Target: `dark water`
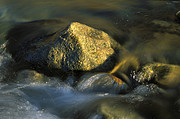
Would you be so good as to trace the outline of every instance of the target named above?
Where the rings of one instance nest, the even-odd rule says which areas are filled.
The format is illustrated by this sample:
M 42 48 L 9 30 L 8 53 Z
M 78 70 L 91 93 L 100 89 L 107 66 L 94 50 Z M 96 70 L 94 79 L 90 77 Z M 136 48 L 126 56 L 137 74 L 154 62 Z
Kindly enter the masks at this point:
M 157 62 L 180 65 L 180 25 L 178 20 L 175 16 L 175 14 L 180 8 L 180 1 L 170 0 L 55 0 L 51 1 L 47 0 L 0 0 L 0 45 L 6 42 L 5 38 L 7 31 L 15 25 L 22 22 L 28 22 L 36 20 L 49 20 L 54 19 L 62 21 L 62 29 L 67 26 L 71 22 L 76 21 L 104 31 L 106 32 L 132 53 L 139 57 L 141 64 L 144 64 L 153 62 Z M 151 114 L 162 115 L 160 116 L 154 116 L 158 118 L 163 117 L 169 118 L 174 117 L 168 115 L 179 115 L 171 110 L 171 106 L 168 102 L 160 100 L 159 99 L 151 102 L 151 103 L 156 105 L 160 111 L 155 112 L 151 111 L 156 107 L 149 105 L 142 106 L 139 104 L 144 98 L 140 96 L 131 97 L 130 103 L 126 104 L 123 103 L 124 97 L 119 95 L 111 95 L 106 93 L 96 94 L 83 93 L 78 91 L 69 85 L 57 80 L 41 83 L 29 82 L 23 81 L 19 83 L 0 83 L 0 119 L 48 119 L 71 118 L 90 118 L 99 119 L 103 117 L 94 111 L 98 104 L 105 105 L 105 108 L 109 106 L 106 102 L 113 105 L 120 105 L 124 108 L 117 107 L 113 110 L 119 110 L 118 114 L 122 111 L 122 118 L 132 119 L 133 118 L 144 118 L 138 114 L 144 115 L 143 108 L 153 113 Z M 12 60 L 10 56 L 6 55 L 1 52 L 0 57 L 0 80 L 6 75 L 7 66 L 5 64 Z M 134 116 L 131 117 L 124 113 L 136 102 L 138 106 L 132 109 L 138 108 L 139 113 L 131 110 Z M 147 106 L 152 108 L 148 110 Z M 118 100 L 118 96 L 122 98 Z M 162 116 L 164 113 L 167 116 Z

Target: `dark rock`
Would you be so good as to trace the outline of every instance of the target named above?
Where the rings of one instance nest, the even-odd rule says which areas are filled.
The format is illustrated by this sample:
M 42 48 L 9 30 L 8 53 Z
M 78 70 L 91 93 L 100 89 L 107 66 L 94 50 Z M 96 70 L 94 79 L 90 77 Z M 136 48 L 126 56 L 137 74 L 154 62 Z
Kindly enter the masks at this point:
M 72 22 L 64 31 L 61 30 L 54 32 L 50 29 L 49 33 L 47 28 L 42 30 L 42 35 L 33 32 L 30 30 L 36 30 L 36 27 L 30 28 L 32 24 L 28 25 L 24 28 L 24 24 L 16 27 L 11 30 L 10 31 L 7 36 L 8 43 L 7 48 L 10 53 L 11 53 L 13 58 L 19 63 L 29 65 L 34 68 L 40 68 L 44 70 L 51 71 L 52 69 L 56 69 L 65 71 L 74 70 L 88 71 L 92 70 L 97 71 L 107 71 L 113 68 L 115 64 L 115 56 L 120 55 L 127 54 L 128 52 L 115 41 L 106 33 L 104 32 L 76 22 Z M 21 32 L 23 35 L 22 37 Z
M 99 73 L 101 74 L 97 74 L 93 75 L 94 74 L 85 75 L 81 77 L 81 81 L 77 84 L 76 89 L 77 87 L 77 90 L 85 92 L 94 92 L 101 93 L 99 92 L 114 94 L 127 92 L 129 88 L 127 84 L 125 83 L 120 79 L 116 77 L 106 73 Z
M 179 74 L 180 70 L 180 66 L 176 65 L 164 64 L 159 63 L 155 63 L 153 64 L 149 64 L 144 66 L 140 72 L 138 74 L 136 79 L 140 82 L 153 82 L 158 84 L 159 85 L 170 88 L 178 88 L 180 83 L 180 72 Z

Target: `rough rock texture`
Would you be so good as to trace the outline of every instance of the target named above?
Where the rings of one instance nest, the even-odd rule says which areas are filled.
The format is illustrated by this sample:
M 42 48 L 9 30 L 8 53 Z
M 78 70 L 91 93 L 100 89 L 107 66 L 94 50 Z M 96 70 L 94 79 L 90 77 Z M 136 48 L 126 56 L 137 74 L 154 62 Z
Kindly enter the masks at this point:
M 83 24 L 76 22 L 72 22 L 64 31 L 60 30 L 54 33 L 42 35 L 43 36 L 34 36 L 32 37 L 28 35 L 28 32 L 33 29 L 24 29 L 18 26 L 16 29 L 16 27 L 9 32 L 7 37 L 8 43 L 8 47 L 7 45 L 8 50 L 12 55 L 15 60 L 22 63 L 29 64 L 36 67 L 42 67 L 47 70 L 50 69 L 59 69 L 64 71 L 75 70 L 87 71 L 91 70 L 100 71 L 107 71 L 113 68 L 115 63 L 114 56 L 121 54 L 125 54 L 128 52 L 115 41 L 106 33 L 102 31 L 95 29 Z M 21 31 L 23 31 L 23 36 L 21 35 Z
M 54 44 L 54 47 L 51 48 L 48 55 L 48 63 L 50 67 L 61 68 L 69 70 L 91 70 L 98 67 L 100 65 L 104 63 L 114 52 L 114 51 L 111 47 L 110 38 L 107 34 L 103 32 L 79 23 L 72 23 L 68 28 L 68 29 L 61 34 L 60 38 L 61 42 Z
M 140 82 L 145 82 L 147 81 L 151 82 L 155 82 L 163 86 L 171 88 L 178 88 L 178 87 L 180 83 L 180 77 L 179 79 L 180 75 L 180 66 L 176 65 L 164 64 L 159 63 L 155 63 L 153 64 L 149 64 L 144 66 L 140 72 L 139 72 L 137 76 L 137 80 Z

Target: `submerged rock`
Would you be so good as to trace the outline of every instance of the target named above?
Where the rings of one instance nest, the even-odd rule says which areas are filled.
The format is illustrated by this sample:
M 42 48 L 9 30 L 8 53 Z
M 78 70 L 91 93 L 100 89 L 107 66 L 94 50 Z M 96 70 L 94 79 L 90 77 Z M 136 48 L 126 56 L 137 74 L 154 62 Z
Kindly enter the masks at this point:
M 100 93 L 98 92 L 109 93 L 113 94 L 122 93 L 128 91 L 129 88 L 127 84 L 125 83 L 120 79 L 116 77 L 106 73 L 98 73 L 100 74 L 91 75 L 93 74 L 89 75 L 85 75 L 81 77 L 81 81 L 77 84 L 76 89 L 77 87 L 77 90 L 85 92 L 96 92 Z
M 83 24 L 76 22 L 72 22 L 64 31 L 60 30 L 53 33 L 35 37 L 32 38 L 28 36 L 28 30 L 32 29 L 24 29 L 18 26 L 11 30 L 8 34 L 7 38 L 8 42 L 8 47 L 7 45 L 8 50 L 12 55 L 16 62 L 20 62 L 23 64 L 28 64 L 34 67 L 43 68 L 44 70 L 59 69 L 64 71 L 75 70 L 87 71 L 91 70 L 100 71 L 107 71 L 113 68 L 115 63 L 114 56 L 120 53 L 125 55 L 127 51 L 122 47 L 115 41 L 106 33 L 102 31 L 95 29 Z M 21 36 L 21 31 L 23 31 L 23 36 Z M 15 38 L 15 35 L 20 36 Z M 14 34 L 14 32 L 17 33 L 18 34 Z
M 26 83 L 29 82 L 29 83 L 32 82 L 45 82 L 50 81 L 50 78 L 46 76 L 43 74 L 37 72 L 33 70 L 24 70 L 17 72 L 16 81 L 25 83 L 26 81 Z
M 94 115 L 99 115 L 96 117 L 101 117 L 104 119 L 151 119 L 169 119 L 176 118 L 180 117 L 180 116 L 177 110 L 175 112 L 173 106 L 174 102 L 172 102 L 161 97 L 146 97 L 139 95 L 129 94 L 125 94 L 127 95 L 114 95 L 102 96 L 102 97 L 95 100 L 92 100 L 88 105 L 87 103 L 83 105 L 85 107 L 78 113 L 78 117 L 74 119 L 85 118 L 89 118 L 89 116 Z
M 103 115 L 105 119 L 123 119 L 121 118 L 130 119 L 153 119 L 151 118 L 158 119 L 168 119 L 175 118 L 179 117 L 179 115 L 176 110 L 176 112 L 171 111 L 173 110 L 172 103 L 164 100 L 160 98 L 146 98 L 141 96 L 135 95 L 129 95 L 129 98 L 128 96 L 110 97 L 105 98 L 98 101 L 98 105 L 95 107 L 98 107 L 97 112 L 97 114 L 102 115 Z
M 180 66 L 176 65 L 164 64 L 159 63 L 155 63 L 153 64 L 149 64 L 144 66 L 137 76 L 136 80 L 137 79 L 140 82 L 154 82 L 162 86 L 164 86 L 170 88 L 178 88 L 180 84 Z
M 139 114 L 130 106 L 126 104 L 121 103 L 117 103 L 117 101 L 110 100 L 107 102 L 105 102 L 100 105 L 99 112 L 101 114 L 107 119 L 144 119 L 144 117 Z

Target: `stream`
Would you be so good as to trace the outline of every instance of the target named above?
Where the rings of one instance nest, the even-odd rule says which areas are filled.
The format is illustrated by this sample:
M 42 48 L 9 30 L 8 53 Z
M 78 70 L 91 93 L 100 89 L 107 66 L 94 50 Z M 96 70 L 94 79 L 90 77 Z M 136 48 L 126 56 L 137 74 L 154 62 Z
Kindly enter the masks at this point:
M 83 90 L 86 86 L 90 86 L 89 82 L 80 88 L 73 85 L 74 77 L 70 76 L 66 79 L 62 79 L 65 77 L 52 77 L 44 76 L 44 81 L 35 82 L 35 78 L 34 74 L 27 77 L 22 75 L 15 77 L 13 70 L 14 67 L 10 65 L 14 62 L 10 54 L 5 52 L 6 38 L 7 32 L 17 24 L 26 22 L 56 19 L 60 21 L 61 27 L 57 29 L 62 30 L 72 22 L 79 22 L 106 32 L 125 48 L 138 57 L 141 64 L 144 65 L 144 64 L 157 62 L 176 65 L 180 65 L 180 18 L 178 19 L 175 15 L 180 9 L 180 1 L 176 0 L 50 0 L 0 0 L 0 119 L 107 119 L 163 119 L 180 118 L 180 89 L 166 89 L 160 88 L 153 84 L 141 85 L 130 91 L 117 94 L 112 91 L 97 91 Z M 56 29 L 56 24 L 51 23 L 51 26 L 46 26 Z M 84 76 L 84 79 L 89 78 L 88 74 Z M 4 82 L 4 78 L 9 79 Z

